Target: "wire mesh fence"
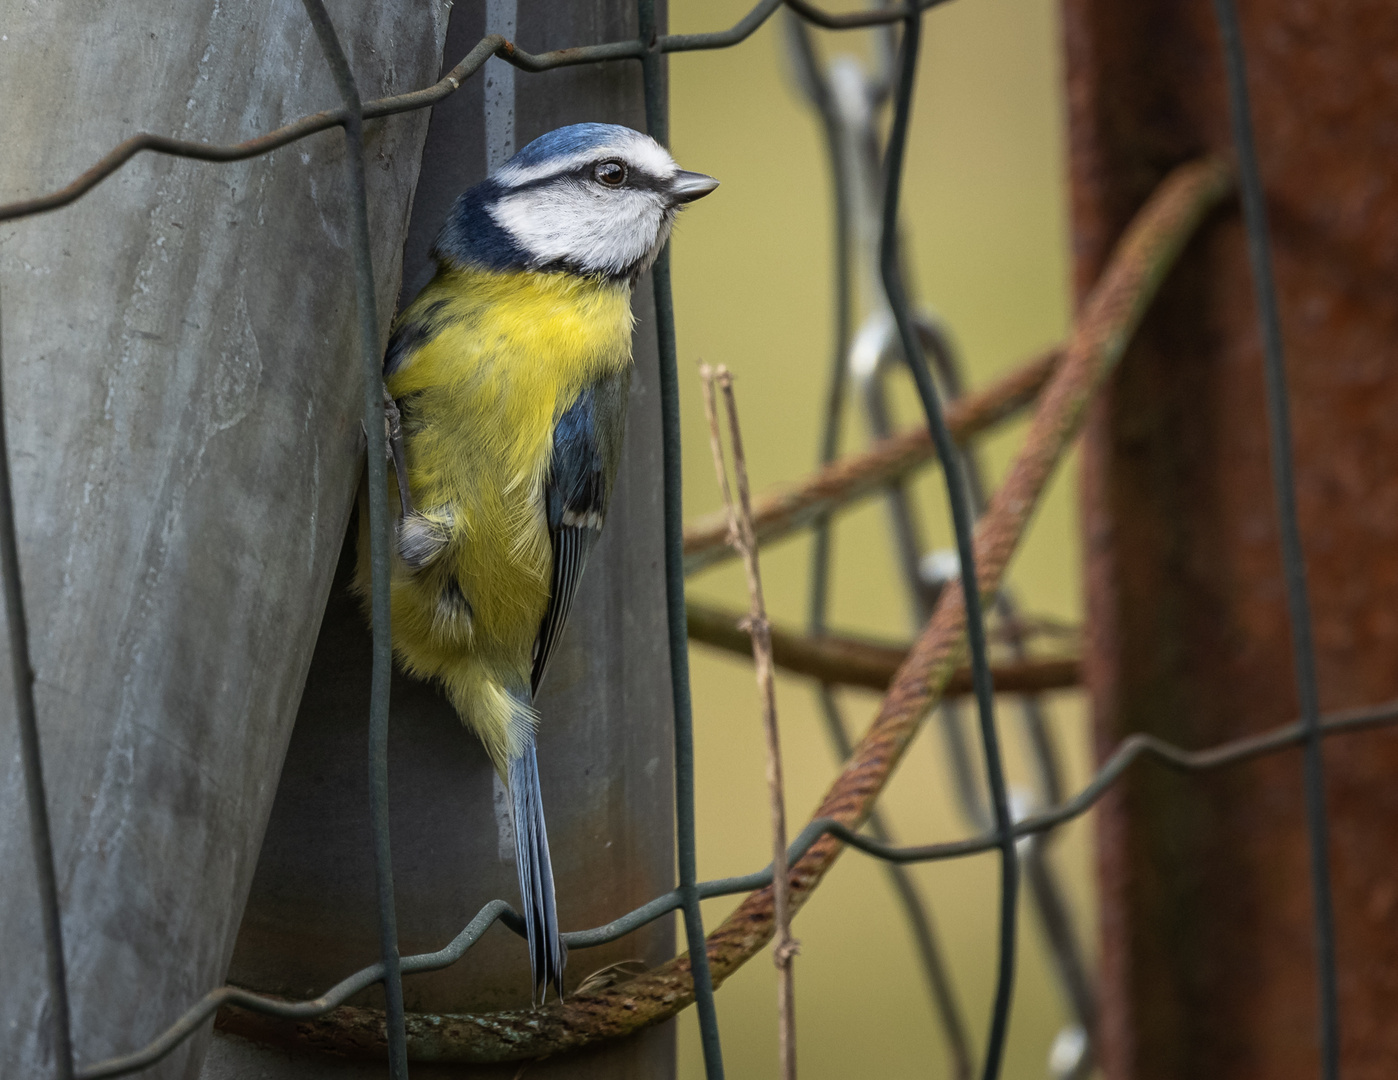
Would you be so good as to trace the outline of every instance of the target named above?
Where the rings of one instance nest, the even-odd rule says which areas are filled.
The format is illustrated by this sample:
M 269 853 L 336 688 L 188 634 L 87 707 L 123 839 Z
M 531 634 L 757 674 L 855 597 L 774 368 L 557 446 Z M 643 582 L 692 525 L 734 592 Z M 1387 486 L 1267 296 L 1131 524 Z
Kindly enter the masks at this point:
M 503 900 L 490 903 L 441 951 L 399 957 L 387 809 L 389 515 L 380 356 L 364 172 L 363 121 L 430 107 L 456 91 L 494 55 L 526 73 L 597 62 L 639 61 L 650 134 L 668 142 L 662 60 L 666 54 L 737 46 L 785 7 L 790 49 L 803 89 L 823 121 L 836 193 L 836 309 L 840 316 L 818 473 L 755 506 L 757 540 L 809 528 L 815 536 L 806 629 L 774 657 L 806 656 L 804 673 L 816 677 L 831 743 L 844 768 L 818 810 L 788 848 L 790 905 L 798 911 L 846 846 L 886 863 L 913 932 L 957 1076 L 1000 1075 L 1017 960 L 1016 916 L 1021 875 L 1046 932 L 1057 980 L 1072 1020 L 1051 1057 L 1058 1076 L 1085 1077 L 1094 1065 L 1096 1010 L 1091 979 L 1044 846 L 1055 827 L 1083 813 L 1142 755 L 1183 771 L 1218 768 L 1290 746 L 1304 747 L 1324 1076 L 1337 1077 L 1339 1036 L 1321 759 L 1322 736 L 1398 721 L 1395 705 L 1320 717 L 1302 555 L 1296 519 L 1286 392 L 1263 200 L 1249 119 L 1243 53 L 1231 0 L 1216 0 L 1235 123 L 1236 176 L 1247 225 L 1266 354 L 1273 460 L 1302 716 L 1298 724 L 1203 751 L 1186 751 L 1143 735 L 1125 741 L 1084 789 L 1069 797 L 1034 690 L 1055 685 L 1032 673 L 1024 621 L 1003 581 L 1004 571 L 1054 470 L 1077 432 L 1090 399 L 1120 357 L 1183 246 L 1234 187 L 1235 166 L 1213 159 L 1180 165 L 1143 205 L 1081 311 L 1066 346 L 980 394 L 966 394 L 957 357 L 936 319 L 915 307 L 905 284 L 899 244 L 900 190 L 926 2 L 833 15 L 803 0 L 763 0 L 732 28 L 704 34 L 660 34 L 654 0 L 638 0 L 639 37 L 531 55 L 497 34 L 484 37 L 439 83 L 411 93 L 365 103 L 321 0 L 303 1 L 343 104 L 233 146 L 141 134 L 121 144 L 71 184 L 44 196 L 0 206 L 0 222 L 69 205 L 144 150 L 217 163 L 255 157 L 332 127 L 343 128 L 363 378 L 372 547 L 374 660 L 369 753 L 381 958 L 311 1001 L 287 1002 L 231 986 L 212 991 L 148 1044 L 116 1059 L 76 1066 L 69 1027 L 59 898 L 44 790 L 6 447 L 0 430 L 0 548 L 18 719 L 53 1006 L 51 1014 L 59 1077 L 97 1078 L 135 1073 L 166 1056 L 224 1005 L 274 1019 L 325 1020 L 333 1042 L 333 1012 L 358 992 L 381 983 L 390 1074 L 405 1077 L 413 1056 L 442 1061 L 526 1060 L 625 1035 L 696 1004 L 708 1077 L 724 1075 L 713 988 L 764 947 L 775 927 L 771 868 L 730 879 L 699 882 L 695 846 L 693 737 L 689 695 L 685 574 L 724 557 L 722 534 L 683 525 L 680 500 L 679 392 L 668 258 L 663 254 L 653 270 L 664 419 L 666 577 L 675 725 L 677 888 L 603 926 L 564 935 L 570 950 L 603 944 L 676 911 L 682 913 L 689 953 L 620 985 L 586 989 L 541 1011 L 493 1014 L 487 1023 L 448 1031 L 404 1012 L 401 978 L 456 963 L 496 920 L 521 933 L 524 922 Z M 828 632 L 830 516 L 872 494 L 885 494 L 902 580 L 916 612 L 917 637 L 907 653 L 877 657 L 841 646 Z M 923 903 L 900 866 L 998 851 L 1001 868 L 996 992 L 979 1065 Z M 927 712 L 940 703 L 949 774 L 973 837 L 953 843 L 898 847 L 876 806 L 880 792 Z M 839 430 L 852 388 L 876 436 L 891 436 L 884 375 L 901 364 L 913 376 L 927 428 L 917 439 L 886 439 L 863 454 L 836 461 Z M 956 541 L 955 553 L 924 553 L 904 476 L 932 459 L 941 462 Z M 998 686 L 1022 690 L 1020 732 L 1036 771 L 1032 799 L 1016 806 L 1005 777 L 992 700 Z M 999 490 L 987 492 L 973 438 L 1010 414 L 1032 411 L 1029 433 Z M 822 69 L 809 39 L 810 26 L 832 31 L 878 27 L 876 62 L 869 70 Z M 856 743 L 830 690 L 856 669 L 888 690 L 875 722 Z M 985 777 L 976 776 L 948 690 L 958 677 L 975 702 Z M 723 925 L 705 935 L 699 900 L 750 893 Z M 873 282 L 866 320 L 854 326 L 854 292 L 859 275 Z M 991 631 L 999 635 L 1019 669 L 989 663 Z M 886 102 L 893 115 L 881 146 L 877 112 Z

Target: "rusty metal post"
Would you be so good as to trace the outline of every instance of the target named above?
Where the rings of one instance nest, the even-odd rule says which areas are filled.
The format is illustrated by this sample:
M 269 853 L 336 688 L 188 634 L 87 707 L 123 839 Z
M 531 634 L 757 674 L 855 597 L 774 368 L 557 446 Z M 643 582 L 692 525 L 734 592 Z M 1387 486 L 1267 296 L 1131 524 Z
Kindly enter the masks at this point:
M 1200 747 L 1293 719 L 1297 714 L 1267 441 L 1261 349 L 1241 221 L 1235 209 L 1221 216 L 1174 274 L 1093 417 L 1085 456 L 1084 499 L 1090 642 L 1086 668 L 1101 753 L 1135 730 Z M 1323 709 L 1375 703 L 1398 694 L 1398 621 L 1391 615 L 1398 578 L 1398 347 L 1398 185 L 1394 179 L 1398 106 L 1391 75 L 1398 23 L 1385 0 L 1307 4 L 1281 0 L 1248 0 L 1240 5 L 1260 155 L 1270 211 L 1295 428 L 1299 504 L 1315 621 Z M 1103 941 L 1102 1052 L 1111 1080 L 1310 1078 L 1319 1075 L 1317 999 L 1299 752 L 1292 752 L 1204 779 L 1138 770 L 1104 803 L 1099 830 Z M 1209 0 L 1065 0 L 1075 257 L 1079 294 L 1093 281 L 1121 227 L 1160 176 L 1180 160 L 1230 145 L 1220 43 Z M 1326 744 L 1340 994 L 1342 1074 L 1350 1079 L 1387 1076 L 1398 1049 L 1391 1017 L 1398 1006 L 1398 867 L 1391 850 L 1398 734 L 1375 731 Z
M 673 764 L 665 618 L 660 477 L 660 424 L 654 324 L 647 285 L 637 288 L 636 365 L 625 455 L 606 529 L 594 553 L 540 701 L 540 765 L 564 929 L 601 924 L 673 886 Z M 375 958 L 377 950 L 363 755 L 369 641 L 362 609 L 346 588 L 353 557 L 351 534 L 326 612 L 229 976 L 238 985 L 300 997 L 314 995 Z M 517 900 L 512 841 L 500 830 L 506 807 L 486 755 L 435 688 L 395 674 L 389 758 L 394 858 L 401 950 L 406 954 L 441 948 L 489 899 Z M 455 196 L 534 137 L 562 124 L 599 119 L 645 127 L 639 64 L 611 64 L 525 75 L 493 59 L 479 76 L 434 109 L 405 249 L 403 300 L 408 300 L 430 275 L 427 250 Z M 532 51 L 636 35 L 632 0 L 593 0 L 561 10 L 544 0 L 493 0 L 485 5 L 456 5 L 448 31 L 444 71 L 487 32 L 500 32 Z M 530 969 L 522 940 L 498 925 L 455 966 L 404 981 L 408 1012 L 455 1013 L 527 1006 Z M 382 1076 L 383 1061 L 327 1059 L 319 1042 L 263 1044 L 269 1033 L 244 1013 L 225 1016 L 203 1075 L 208 1080 L 246 1076 Z M 594 1052 L 530 1066 L 528 1076 L 657 1080 L 675 1075 L 673 1024 Z M 570 989 L 592 972 L 631 959 L 652 966 L 674 955 L 673 925 L 664 919 L 610 946 L 573 952 L 567 975 Z M 462 1074 L 412 1061 L 413 1078 Z M 519 1066 L 471 1071 L 471 1076 L 513 1078 Z M 355 1003 L 380 1008 L 383 997 L 375 987 Z
M 348 513 L 361 454 L 353 285 L 339 132 L 252 161 L 213 164 L 146 155 L 69 208 L 0 227 L 5 379 L 20 548 L 79 1067 L 137 1048 L 224 978 Z M 232 142 L 339 100 L 300 3 L 281 0 L 235 11 L 212 0 L 178 6 L 139 0 L 113 8 L 42 6 L 0 2 L 0 200 L 22 198 L 70 181 L 121 138 L 140 131 Z M 8 686 L 0 701 L 0 950 L 6 975 L 0 1010 L 0 1076 L 53 1076 L 43 950 Z M 345 43 L 367 92 L 425 83 L 435 74 L 446 19 L 440 5 L 347 2 Z M 426 117 L 407 117 L 370 128 L 372 237 L 385 316 L 389 314 Z M 146 1076 L 195 1075 L 208 1037 L 192 1039 Z

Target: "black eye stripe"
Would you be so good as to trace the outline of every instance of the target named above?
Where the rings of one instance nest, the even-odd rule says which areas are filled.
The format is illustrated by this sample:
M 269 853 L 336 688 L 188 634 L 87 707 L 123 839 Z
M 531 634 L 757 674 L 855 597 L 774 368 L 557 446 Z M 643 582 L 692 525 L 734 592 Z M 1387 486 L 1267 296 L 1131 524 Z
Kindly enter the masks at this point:
M 592 180 L 596 162 L 526 181 L 516 185 L 500 185 L 499 192 L 502 196 L 544 188 L 567 182 L 588 182 Z M 624 188 L 628 190 L 636 189 L 661 193 L 669 193 L 669 181 L 662 180 L 633 166 L 627 166 L 627 175 Z M 621 190 L 610 185 L 599 185 L 614 190 Z

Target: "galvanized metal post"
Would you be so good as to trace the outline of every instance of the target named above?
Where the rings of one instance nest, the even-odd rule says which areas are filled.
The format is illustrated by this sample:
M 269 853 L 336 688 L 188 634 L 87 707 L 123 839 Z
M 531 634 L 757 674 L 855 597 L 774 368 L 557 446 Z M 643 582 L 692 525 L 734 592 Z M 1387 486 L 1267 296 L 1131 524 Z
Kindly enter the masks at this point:
M 1084 459 L 1091 641 L 1087 668 L 1103 750 L 1134 730 L 1201 747 L 1291 720 L 1298 714 L 1276 507 L 1271 484 L 1261 342 L 1241 219 L 1230 211 L 1173 274 L 1095 417 Z M 1299 512 L 1314 619 L 1321 706 L 1327 710 L 1380 702 L 1398 694 L 1398 624 L 1390 617 L 1398 564 L 1390 507 L 1397 498 L 1398 319 L 1391 288 L 1398 266 L 1398 194 L 1385 151 L 1398 117 L 1385 66 L 1398 42 L 1391 7 L 1380 0 L 1312 6 L 1252 0 L 1239 5 L 1288 362 Z M 1105 801 L 1100 834 L 1103 935 L 1102 1050 L 1112 1078 L 1240 1077 L 1313 1078 L 1322 1071 L 1301 755 L 1291 752 L 1204 779 L 1136 771 Z M 1181 159 L 1231 144 L 1220 38 L 1208 0 L 1121 4 L 1065 0 L 1078 288 L 1091 283 L 1124 222 L 1159 176 Z M 1336 929 L 1342 1076 L 1385 1075 L 1395 1055 L 1398 875 L 1390 849 L 1398 739 L 1389 731 L 1328 739 L 1325 747 Z
M 611 511 L 541 697 L 540 765 L 564 929 L 579 929 L 604 922 L 673 886 L 673 777 L 663 569 L 659 407 L 654 324 L 648 287 L 637 288 L 636 366 L 624 461 Z M 354 536 L 350 536 L 326 612 L 230 974 L 241 985 L 296 996 L 314 995 L 376 957 L 375 903 L 362 761 L 368 637 L 361 605 L 346 589 L 353 561 Z M 400 946 L 404 954 L 440 948 L 490 898 L 517 900 L 512 843 L 498 781 L 480 746 L 433 687 L 395 675 L 389 765 Z M 456 195 L 530 139 L 564 123 L 600 119 L 645 127 L 639 64 L 616 64 L 525 75 L 495 60 L 433 112 L 404 255 L 405 301 L 431 276 L 426 251 Z M 445 70 L 487 32 L 501 32 L 532 51 L 636 35 L 632 0 L 593 0 L 561 11 L 544 0 L 493 1 L 454 9 L 447 37 Z M 404 981 L 408 1012 L 440 1014 L 526 1006 L 530 970 L 522 940 L 497 926 L 455 966 Z M 319 1075 L 381 1077 L 382 1060 L 329 1061 L 313 1046 L 240 1014 L 227 1017 L 203 1075 L 209 1080 L 242 1076 L 254 1064 L 267 1077 Z M 663 1080 L 674 1073 L 674 1029 L 668 1025 L 595 1052 L 530 1066 L 527 1075 Z M 572 953 L 568 984 L 626 959 L 655 964 L 674 954 L 673 927 L 665 919 L 609 946 Z M 412 1062 L 414 1080 L 440 1075 L 431 1064 Z M 513 1077 L 519 1066 L 471 1071 L 471 1075 Z M 377 987 L 360 1003 L 381 1008 Z
M 342 142 L 337 132 L 253 161 L 220 165 L 145 156 L 72 207 L 0 228 L 7 427 L 72 1009 L 72 1034 L 78 1065 L 135 1049 L 223 979 L 351 502 L 360 444 L 353 277 L 347 258 Z M 339 100 L 300 3 L 282 0 L 237 13 L 211 0 L 179 7 L 137 0 L 116 11 L 4 2 L 0 70 L 0 194 L 14 199 L 68 182 L 120 138 L 141 131 L 234 141 Z M 56 1068 L 47 1039 L 49 997 L 9 692 L 0 731 L 0 955 L 5 956 L 6 990 L 0 1001 L 0 1076 L 45 1077 Z M 345 16 L 345 43 L 364 89 L 374 95 L 434 76 L 446 23 L 444 6 L 353 2 Z M 388 316 L 426 118 L 413 116 L 369 128 L 371 229 L 383 317 Z M 193 1039 L 146 1076 L 195 1075 L 208 1039 Z

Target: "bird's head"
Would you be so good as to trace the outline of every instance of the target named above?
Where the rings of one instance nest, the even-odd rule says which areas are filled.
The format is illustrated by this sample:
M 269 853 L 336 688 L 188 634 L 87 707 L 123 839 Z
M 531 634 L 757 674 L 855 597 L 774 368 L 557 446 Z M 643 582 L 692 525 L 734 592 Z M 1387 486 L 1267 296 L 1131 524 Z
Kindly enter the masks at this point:
M 717 188 L 718 181 L 707 175 L 681 170 L 667 151 L 650 137 L 626 127 L 588 122 L 556 129 L 528 144 L 480 184 L 461 195 L 436 244 L 437 258 L 497 270 L 555 270 L 630 279 L 649 268 L 667 239 L 679 209 Z

